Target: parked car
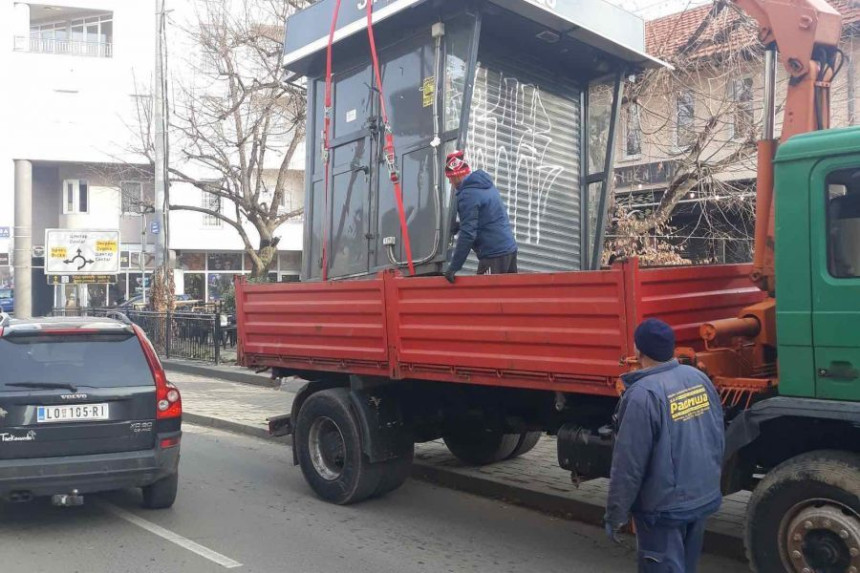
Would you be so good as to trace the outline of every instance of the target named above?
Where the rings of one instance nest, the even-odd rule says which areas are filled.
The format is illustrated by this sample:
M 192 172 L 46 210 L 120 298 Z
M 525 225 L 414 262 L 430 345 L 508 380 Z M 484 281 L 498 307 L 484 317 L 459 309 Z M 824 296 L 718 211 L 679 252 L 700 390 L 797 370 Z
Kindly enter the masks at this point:
M 137 295 L 119 304 L 118 303 L 117 308 L 122 311 L 137 310 L 145 310 L 148 304 L 144 304 L 142 295 Z M 190 295 L 184 294 L 177 294 L 175 298 L 174 306 L 176 310 L 183 310 L 190 309 L 201 302 L 198 300 L 192 299 Z M 147 303 L 150 301 L 147 298 Z
M 80 505 L 84 494 L 122 488 L 142 488 L 144 508 L 170 508 L 177 495 L 182 406 L 179 390 L 170 383 L 151 343 L 142 331 L 117 313 L 122 320 L 107 318 L 52 318 L 19 320 L 6 317 L 0 324 L 0 499 L 25 502 L 35 497 L 51 496 L 56 505 Z
M 14 291 L 10 288 L 0 288 L 0 312 L 8 313 L 12 313 L 14 310 Z

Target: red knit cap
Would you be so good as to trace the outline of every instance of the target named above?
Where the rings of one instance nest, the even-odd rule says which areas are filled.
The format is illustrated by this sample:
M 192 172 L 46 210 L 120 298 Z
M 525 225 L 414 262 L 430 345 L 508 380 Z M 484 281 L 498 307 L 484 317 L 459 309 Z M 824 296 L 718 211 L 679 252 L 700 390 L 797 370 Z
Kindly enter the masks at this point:
M 445 175 L 449 178 L 469 175 L 471 173 L 471 169 L 464 159 L 464 151 L 460 150 L 457 150 L 448 155 L 446 159 L 445 170 Z

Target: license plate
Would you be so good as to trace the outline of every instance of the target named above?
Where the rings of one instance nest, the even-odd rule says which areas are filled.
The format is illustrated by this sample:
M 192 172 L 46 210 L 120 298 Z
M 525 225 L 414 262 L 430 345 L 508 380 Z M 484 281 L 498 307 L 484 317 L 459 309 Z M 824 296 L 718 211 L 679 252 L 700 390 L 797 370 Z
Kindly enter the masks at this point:
M 100 404 L 61 405 L 51 406 L 37 406 L 37 423 L 44 423 L 90 421 L 109 420 L 109 404 L 104 403 Z

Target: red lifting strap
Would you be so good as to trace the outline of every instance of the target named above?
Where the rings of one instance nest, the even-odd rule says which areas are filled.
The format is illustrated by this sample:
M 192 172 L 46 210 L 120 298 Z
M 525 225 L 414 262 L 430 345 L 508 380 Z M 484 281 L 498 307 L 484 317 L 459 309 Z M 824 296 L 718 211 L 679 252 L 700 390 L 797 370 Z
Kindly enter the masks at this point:
M 324 198 L 322 228 L 322 281 L 328 280 L 328 250 L 327 245 L 328 223 L 328 202 L 330 167 L 330 143 L 329 136 L 330 132 L 332 101 L 332 60 L 333 42 L 337 24 L 341 0 L 337 0 L 334 9 L 328 41 L 326 57 L 326 69 L 324 115 L 324 123 L 322 137 L 322 157 L 324 164 Z
M 372 1 L 367 0 L 367 26 L 369 41 L 381 112 L 385 133 L 384 155 L 389 172 L 389 177 L 393 185 L 399 214 L 400 226 L 410 276 L 415 274 L 411 246 L 403 201 L 402 190 L 399 172 L 396 165 L 396 155 L 393 136 L 390 126 L 386 108 L 383 87 L 374 35 L 372 19 Z

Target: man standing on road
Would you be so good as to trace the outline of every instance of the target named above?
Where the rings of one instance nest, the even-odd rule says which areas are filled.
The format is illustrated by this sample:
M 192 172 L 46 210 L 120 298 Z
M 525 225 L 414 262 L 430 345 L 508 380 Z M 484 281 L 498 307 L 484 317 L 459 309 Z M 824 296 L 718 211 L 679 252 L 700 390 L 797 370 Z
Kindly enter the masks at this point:
M 454 283 L 455 275 L 463 266 L 471 250 L 475 251 L 479 261 L 477 274 L 504 274 L 517 272 L 517 244 L 512 233 L 507 211 L 503 203 L 499 192 L 486 172 L 479 170 L 473 172 L 465 161 L 463 151 L 456 151 L 448 155 L 446 162 L 445 173 L 456 192 L 459 227 L 457 242 L 449 265 L 444 275 L 450 283 Z
M 623 375 L 622 379 L 626 388 L 618 406 L 616 424 L 617 434 L 613 455 L 605 522 L 607 536 L 618 543 L 618 533 L 632 514 L 636 528 L 639 572 L 680 573 L 695 573 L 702 547 L 706 518 L 719 509 L 721 502 L 720 480 L 724 447 L 724 426 L 721 402 L 713 384 L 703 372 L 674 361 L 675 338 L 671 327 L 659 320 L 649 318 L 637 327 L 634 337 L 637 357 L 643 369 Z

